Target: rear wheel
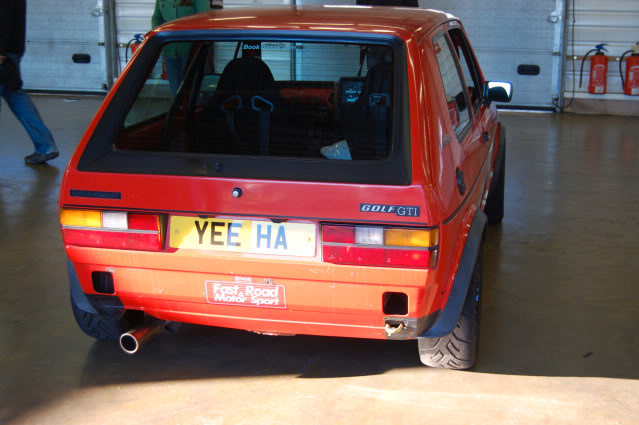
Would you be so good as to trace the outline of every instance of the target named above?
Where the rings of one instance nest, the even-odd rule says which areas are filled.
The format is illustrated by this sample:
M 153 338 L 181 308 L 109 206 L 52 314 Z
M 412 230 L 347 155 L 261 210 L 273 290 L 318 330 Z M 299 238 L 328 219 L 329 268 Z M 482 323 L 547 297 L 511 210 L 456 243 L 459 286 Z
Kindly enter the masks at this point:
M 482 257 L 480 248 L 473 271 L 473 273 L 462 311 L 455 328 L 449 335 L 438 338 L 424 338 L 418 340 L 418 344 L 420 359 L 426 366 L 461 370 L 470 369 L 475 365 L 478 353 L 480 322 L 482 279 Z

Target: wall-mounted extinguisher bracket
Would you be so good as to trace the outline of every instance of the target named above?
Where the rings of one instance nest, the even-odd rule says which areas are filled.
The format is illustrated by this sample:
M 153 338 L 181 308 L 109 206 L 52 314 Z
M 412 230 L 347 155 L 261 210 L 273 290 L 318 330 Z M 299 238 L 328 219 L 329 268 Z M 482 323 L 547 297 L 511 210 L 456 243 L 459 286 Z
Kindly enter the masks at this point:
M 637 42 L 630 51 L 629 49 L 621 55 L 619 62 L 619 70 L 625 95 L 639 95 L 639 42 Z M 626 61 L 626 72 L 625 79 L 622 70 L 622 63 L 624 58 L 627 54 L 631 54 Z

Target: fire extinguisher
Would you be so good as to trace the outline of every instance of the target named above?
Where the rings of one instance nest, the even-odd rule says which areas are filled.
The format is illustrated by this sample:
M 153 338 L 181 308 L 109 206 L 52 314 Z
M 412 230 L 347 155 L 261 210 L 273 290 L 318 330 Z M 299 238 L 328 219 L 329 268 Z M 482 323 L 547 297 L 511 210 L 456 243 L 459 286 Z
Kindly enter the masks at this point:
M 596 54 L 591 57 L 590 64 L 590 76 L 588 92 L 592 94 L 606 94 L 608 58 L 603 52 L 607 52 L 604 46 L 607 45 L 602 43 L 598 45 L 593 49 L 587 52 L 582 61 L 581 66 L 579 88 L 582 84 L 583 66 L 587 58 L 591 53 L 596 51 Z
M 631 50 L 624 52 L 620 58 L 619 65 L 619 70 L 625 95 L 639 95 L 639 42 L 637 42 Z M 624 57 L 629 53 L 633 53 L 627 58 L 626 69 L 626 73 L 625 80 L 622 71 L 622 64 Z
M 144 38 L 142 34 L 135 34 L 133 38 L 127 43 L 125 54 L 125 62 L 128 62 L 128 56 L 129 48 L 130 48 L 132 56 L 144 40 Z

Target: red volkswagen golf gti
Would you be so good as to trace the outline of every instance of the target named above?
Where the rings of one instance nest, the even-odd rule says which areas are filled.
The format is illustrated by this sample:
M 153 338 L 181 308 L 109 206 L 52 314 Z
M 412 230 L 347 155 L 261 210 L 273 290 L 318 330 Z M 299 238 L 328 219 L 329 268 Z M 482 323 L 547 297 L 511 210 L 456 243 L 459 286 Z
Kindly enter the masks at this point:
M 429 10 L 362 7 L 303 7 L 218 10 L 181 19 L 151 31 L 104 101 L 70 161 L 61 186 L 59 206 L 62 232 L 67 254 L 73 312 L 82 331 L 98 339 L 119 340 L 124 350 L 132 353 L 152 334 L 176 321 L 270 334 L 302 334 L 397 340 L 415 339 L 424 365 L 466 370 L 475 364 L 478 344 L 482 273 L 481 243 L 486 223 L 502 221 L 504 204 L 505 133 L 498 119 L 495 103 L 510 101 L 512 85 L 485 81 L 460 21 L 445 13 Z

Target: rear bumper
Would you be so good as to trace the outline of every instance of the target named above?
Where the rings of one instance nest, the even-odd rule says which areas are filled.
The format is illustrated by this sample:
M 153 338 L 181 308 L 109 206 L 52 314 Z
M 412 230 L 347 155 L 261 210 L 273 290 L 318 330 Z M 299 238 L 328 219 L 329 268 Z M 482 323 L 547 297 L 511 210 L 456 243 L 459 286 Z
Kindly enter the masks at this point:
M 265 259 L 249 260 L 231 256 L 219 258 L 175 253 L 124 252 L 113 250 L 67 246 L 70 278 L 74 277 L 96 311 L 104 311 L 103 307 L 92 304 L 95 300 L 108 305 L 108 298 L 113 298 L 113 305 L 123 305 L 125 309 L 141 310 L 159 319 L 276 334 L 301 334 L 380 339 L 415 339 L 434 323 L 439 310 L 433 306 L 438 286 L 433 283 L 432 271 L 342 266 L 311 262 L 281 262 Z M 407 299 L 406 314 L 386 314 L 383 301 L 385 293 L 404 293 Z M 112 274 L 115 289 L 112 294 L 97 294 L 92 281 L 93 272 Z M 264 295 L 265 302 L 254 304 L 245 297 L 239 301 L 237 295 L 244 295 L 248 286 L 252 286 L 251 294 Z

